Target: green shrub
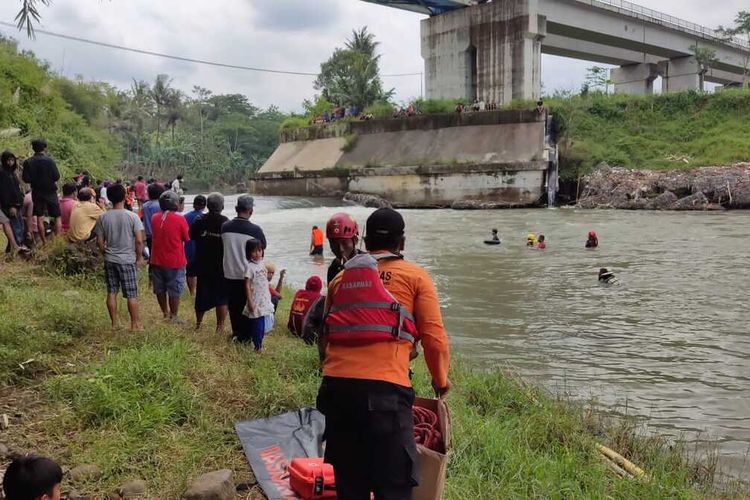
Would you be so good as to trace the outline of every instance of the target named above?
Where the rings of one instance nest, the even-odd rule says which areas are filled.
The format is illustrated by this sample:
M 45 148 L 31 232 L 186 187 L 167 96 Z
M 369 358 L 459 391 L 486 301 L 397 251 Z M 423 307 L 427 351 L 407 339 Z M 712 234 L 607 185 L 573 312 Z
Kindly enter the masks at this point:
M 345 135 L 345 144 L 341 147 L 341 151 L 347 153 L 353 151 L 356 147 L 359 137 L 359 135 L 355 133 Z
M 310 123 L 309 119 L 303 116 L 296 115 L 292 115 L 284 120 L 280 126 L 280 130 L 292 130 L 294 129 L 308 127 Z
M 392 118 L 394 110 L 394 106 L 390 103 L 385 101 L 377 101 L 363 110 L 362 114 L 372 114 L 374 118 Z

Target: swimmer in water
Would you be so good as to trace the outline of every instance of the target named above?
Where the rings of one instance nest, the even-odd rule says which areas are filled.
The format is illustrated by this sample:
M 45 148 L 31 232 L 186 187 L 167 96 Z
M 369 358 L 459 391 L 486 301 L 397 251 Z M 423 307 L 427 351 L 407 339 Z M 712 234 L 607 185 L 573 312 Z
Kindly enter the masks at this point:
M 594 231 L 590 231 L 588 234 L 588 238 L 585 245 L 585 248 L 597 248 L 599 243 L 598 240 L 597 233 Z
M 598 279 L 600 283 L 607 284 L 617 284 L 619 283 L 613 272 L 610 271 L 606 268 L 601 268 L 599 271 Z
M 537 248 L 541 250 L 546 248 L 545 236 L 541 234 L 540 233 L 538 240 Z
M 495 241 L 500 242 L 500 240 L 498 234 L 498 230 L 496 229 L 492 229 L 491 234 L 491 241 Z
M 537 238 L 535 234 L 530 232 L 527 236 L 526 240 L 527 240 L 526 246 L 529 247 L 535 247 L 537 244 Z

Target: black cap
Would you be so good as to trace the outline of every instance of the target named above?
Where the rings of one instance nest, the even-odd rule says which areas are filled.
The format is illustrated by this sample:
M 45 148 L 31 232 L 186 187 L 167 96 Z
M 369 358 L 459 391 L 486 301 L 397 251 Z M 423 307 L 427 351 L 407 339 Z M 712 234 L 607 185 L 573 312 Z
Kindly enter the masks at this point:
M 390 208 L 380 208 L 373 212 L 367 220 L 366 225 L 366 235 L 374 237 L 391 237 L 402 236 L 404 233 L 405 225 L 404 220 L 400 213 Z

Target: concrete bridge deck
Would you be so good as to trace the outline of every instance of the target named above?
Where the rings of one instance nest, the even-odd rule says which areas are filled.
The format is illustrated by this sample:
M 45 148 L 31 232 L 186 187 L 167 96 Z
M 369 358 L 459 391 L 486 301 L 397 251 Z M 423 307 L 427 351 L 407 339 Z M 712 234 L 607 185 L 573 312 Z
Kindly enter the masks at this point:
M 474 99 L 503 103 L 515 99 L 535 99 L 541 94 L 541 54 L 546 53 L 620 66 L 611 73 L 617 91 L 635 93 L 652 93 L 654 80 L 661 75 L 665 91 L 697 89 L 706 81 L 727 85 L 739 85 L 747 82 L 747 71 L 750 60 L 750 43 L 739 39 L 726 39 L 713 29 L 623 0 L 495 0 L 491 2 L 475 0 L 364 0 L 370 2 L 430 14 L 429 18 L 422 21 L 422 54 L 425 61 L 427 96 Z M 718 63 L 706 71 L 697 64 L 691 48 L 694 44 L 716 51 Z

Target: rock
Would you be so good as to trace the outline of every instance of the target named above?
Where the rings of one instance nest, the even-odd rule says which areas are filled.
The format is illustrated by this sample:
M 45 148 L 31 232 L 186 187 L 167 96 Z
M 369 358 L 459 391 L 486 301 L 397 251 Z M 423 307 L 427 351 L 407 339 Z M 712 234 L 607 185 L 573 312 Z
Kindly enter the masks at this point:
M 182 497 L 186 500 L 234 500 L 236 495 L 232 471 L 228 469 L 224 469 L 205 474 L 195 479 Z
M 10 424 L 10 420 L 8 415 L 7 414 L 3 414 L 1 415 L 0 416 L 0 429 L 4 430 L 9 428 Z
M 94 464 L 83 464 L 77 466 L 70 470 L 69 475 L 72 481 L 76 482 L 100 479 L 103 473 L 100 467 Z
M 731 189 L 730 193 L 731 195 L 731 200 L 728 200 L 727 206 L 730 208 L 742 209 L 746 209 L 750 208 L 750 181 L 748 181 L 739 183 Z
M 10 453 L 10 448 L 6 445 L 4 443 L 0 442 L 0 459 L 4 459 L 9 457 Z
M 93 500 L 91 496 L 81 493 L 75 489 L 71 489 L 66 496 L 67 500 Z
M 478 200 L 459 200 L 461 201 L 456 201 L 451 204 L 451 208 L 455 210 L 483 210 L 500 209 L 513 208 L 516 204 L 501 202 L 490 202 Z
M 376 195 L 360 193 L 355 193 L 347 192 L 344 196 L 344 201 L 352 202 L 370 208 L 392 208 L 392 204 L 387 200 Z
M 144 498 L 147 490 L 147 485 L 145 481 L 141 480 L 132 480 L 125 483 L 120 487 L 118 491 L 121 497 L 125 499 Z
M 701 192 L 677 200 L 671 207 L 674 210 L 705 210 L 709 204 L 709 201 L 705 195 Z
M 671 208 L 678 200 L 678 198 L 676 194 L 670 191 L 666 191 L 654 199 L 652 205 L 654 209 L 659 210 L 666 210 Z

